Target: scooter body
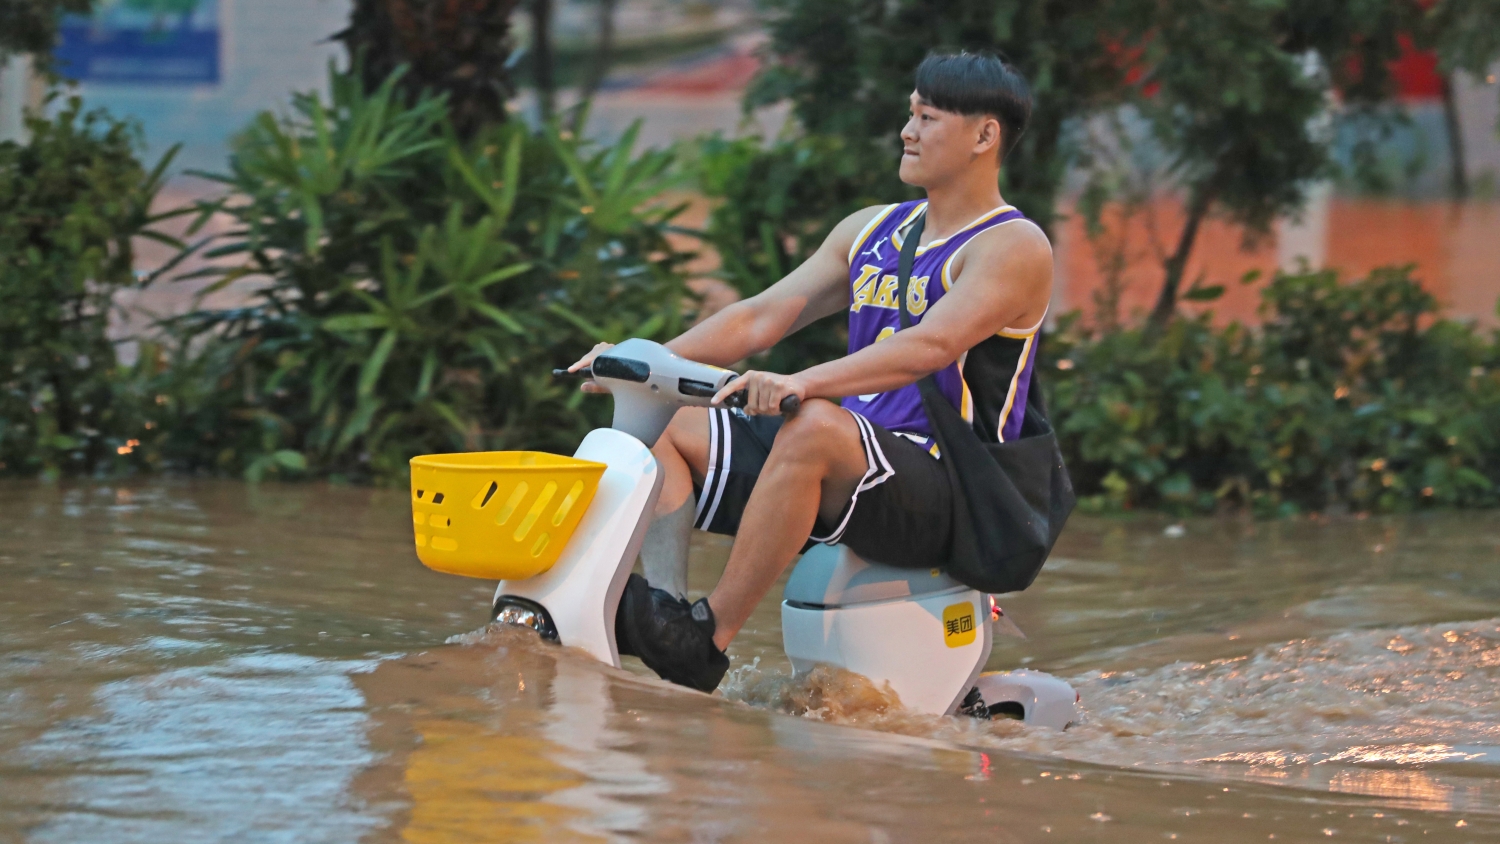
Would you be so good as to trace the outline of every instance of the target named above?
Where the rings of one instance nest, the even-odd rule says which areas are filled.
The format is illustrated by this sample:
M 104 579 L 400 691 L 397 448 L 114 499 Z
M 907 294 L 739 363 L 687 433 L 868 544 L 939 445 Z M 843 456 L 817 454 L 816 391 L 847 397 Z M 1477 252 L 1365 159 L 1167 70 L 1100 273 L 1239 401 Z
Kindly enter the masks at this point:
M 997 624 L 1004 615 L 993 597 L 970 588 L 938 570 L 902 569 L 865 561 L 845 546 L 815 546 L 804 554 L 787 581 L 781 613 L 784 648 L 798 675 L 820 664 L 835 665 L 864 676 L 896 693 L 905 708 L 923 713 L 945 715 L 957 712 L 980 717 L 1012 717 L 1061 730 L 1076 718 L 1077 693 L 1065 682 L 1044 673 L 1027 670 L 981 674 L 990 655 Z
M 588 434 L 573 456 L 607 465 L 596 494 L 556 565 L 531 579 L 500 581 L 493 603 L 494 620 L 533 626 L 546 637 L 583 650 L 601 661 L 619 668 L 620 662 L 613 621 L 623 590 L 640 548 L 662 486 L 662 473 L 650 449 L 637 438 L 615 429 L 597 429 Z
M 822 663 L 853 671 L 893 690 L 907 709 L 939 716 L 961 711 L 984 717 L 1003 714 L 1061 729 L 1075 717 L 1076 696 L 1066 683 L 1039 672 L 1023 671 L 980 675 L 991 651 L 997 608 L 992 597 L 969 588 L 938 571 L 900 569 L 864 561 L 844 546 L 816 546 L 801 557 L 788 581 L 782 606 L 783 645 L 798 675 Z M 545 637 L 582 650 L 613 667 L 621 665 L 613 626 L 620 598 L 653 516 L 663 477 L 650 449 L 680 406 L 704 406 L 736 373 L 685 360 L 649 340 L 628 340 L 594 361 L 591 376 L 610 390 L 616 402 L 613 427 L 590 432 L 574 456 L 606 465 L 597 493 L 557 562 L 548 570 L 531 578 L 499 582 L 492 607 L 495 621 L 531 626 Z

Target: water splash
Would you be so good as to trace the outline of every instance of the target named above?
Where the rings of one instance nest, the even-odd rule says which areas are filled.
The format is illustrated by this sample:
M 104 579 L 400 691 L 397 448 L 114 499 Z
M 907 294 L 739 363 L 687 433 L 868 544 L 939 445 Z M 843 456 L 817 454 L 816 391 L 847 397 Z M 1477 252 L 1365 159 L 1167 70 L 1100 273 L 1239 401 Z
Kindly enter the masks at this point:
M 831 666 L 820 666 L 800 677 L 783 672 L 762 671 L 758 656 L 751 663 L 731 671 L 720 688 L 726 698 L 795 715 L 831 722 L 876 727 L 891 717 L 904 713 L 898 696 L 886 683 L 879 686 L 864 676 Z
M 1350 632 L 1265 646 L 1243 656 L 1204 662 L 1180 662 L 1145 671 L 1091 671 L 1069 679 L 1081 693 L 1084 707 L 1080 721 L 1064 733 L 1007 721 L 980 722 L 962 718 L 933 718 L 904 711 L 893 693 L 851 673 L 823 666 L 802 677 L 760 668 L 759 659 L 732 672 L 721 689 L 727 698 L 786 713 L 852 726 L 1109 765 L 1171 769 L 1237 769 L 1251 777 L 1285 777 L 1287 769 L 1327 766 L 1327 775 L 1314 778 L 1318 787 L 1345 791 L 1399 786 L 1349 772 L 1347 766 L 1416 769 L 1437 765 L 1495 764 L 1500 737 L 1500 618 L 1477 622 Z

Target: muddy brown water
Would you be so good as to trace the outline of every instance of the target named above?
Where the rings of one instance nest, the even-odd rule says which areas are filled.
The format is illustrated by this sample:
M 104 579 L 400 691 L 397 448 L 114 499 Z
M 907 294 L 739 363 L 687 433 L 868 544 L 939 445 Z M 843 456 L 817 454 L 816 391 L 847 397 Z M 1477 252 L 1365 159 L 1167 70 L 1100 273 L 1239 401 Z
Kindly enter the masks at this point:
M 858 678 L 831 674 L 794 682 L 780 648 L 777 605 L 768 599 L 732 650 L 736 670 L 713 698 L 668 687 L 636 665 L 614 671 L 519 631 L 482 631 L 491 585 L 428 572 L 413 559 L 406 496 L 398 491 L 158 480 L 122 486 L 0 483 L 0 842 L 26 842 L 937 841 L 1496 841 L 1500 824 L 1500 514 L 1458 513 L 1313 523 L 1188 522 L 1183 538 L 1163 536 L 1164 521 L 1076 518 L 1035 588 L 1004 603 L 1030 639 L 999 639 L 990 668 L 1029 666 L 1067 677 L 1083 694 L 1083 719 L 1063 734 L 1018 724 L 912 717 Z M 694 587 L 712 583 L 728 546 L 709 536 L 695 543 Z

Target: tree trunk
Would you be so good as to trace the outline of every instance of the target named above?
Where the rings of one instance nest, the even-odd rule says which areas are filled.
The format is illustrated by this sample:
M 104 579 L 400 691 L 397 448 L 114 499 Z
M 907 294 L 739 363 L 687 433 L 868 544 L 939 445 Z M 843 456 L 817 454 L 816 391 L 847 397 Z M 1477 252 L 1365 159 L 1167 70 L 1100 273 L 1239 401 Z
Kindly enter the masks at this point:
M 1214 190 L 1204 187 L 1195 191 L 1189 204 L 1186 220 L 1175 251 L 1165 262 L 1165 278 L 1159 297 L 1149 319 L 1149 327 L 1154 332 L 1158 332 L 1165 327 L 1174 315 L 1181 281 L 1201 225 L 1214 201 Z
M 508 70 L 511 55 L 510 16 L 522 0 L 353 0 L 349 27 L 332 37 L 344 43 L 367 91 L 375 91 L 400 65 L 408 68 L 399 85 L 410 100 L 424 91 L 446 94 L 452 123 L 461 138 L 469 138 L 485 126 L 503 123 L 507 118 L 506 102 L 513 92 Z
M 618 0 L 596 0 L 600 3 L 598 26 L 598 41 L 593 66 L 581 97 L 586 100 L 592 97 L 602 84 L 608 73 L 612 59 L 615 15 Z
M 552 37 L 552 0 L 532 0 L 530 9 L 532 18 L 532 56 L 533 74 L 541 117 L 545 121 L 552 117 L 555 107 L 555 91 L 554 60 Z
M 1452 73 L 1442 77 L 1442 101 L 1446 132 L 1448 137 L 1451 167 L 1451 180 L 1454 197 L 1460 200 L 1466 199 L 1469 194 L 1465 152 L 1461 126 L 1456 102 L 1454 98 Z

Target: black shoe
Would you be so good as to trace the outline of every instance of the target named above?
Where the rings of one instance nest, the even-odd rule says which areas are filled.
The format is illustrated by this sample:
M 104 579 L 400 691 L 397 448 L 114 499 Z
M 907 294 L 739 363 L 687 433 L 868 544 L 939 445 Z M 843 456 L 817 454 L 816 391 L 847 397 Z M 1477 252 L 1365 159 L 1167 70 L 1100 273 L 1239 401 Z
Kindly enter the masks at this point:
M 692 604 L 663 590 L 651 588 L 644 578 L 632 573 L 625 589 L 616 621 L 617 639 L 622 631 L 630 652 L 638 657 L 662 678 L 674 683 L 710 693 L 715 690 L 730 666 L 728 657 L 713 644 L 715 622 L 706 598 Z
M 624 592 L 617 607 L 614 625 L 614 631 L 617 647 L 617 651 L 620 656 L 634 656 L 639 657 L 639 653 L 631 646 L 629 638 L 622 623 L 624 616 Z M 636 578 L 640 577 L 633 574 L 629 577 Z

